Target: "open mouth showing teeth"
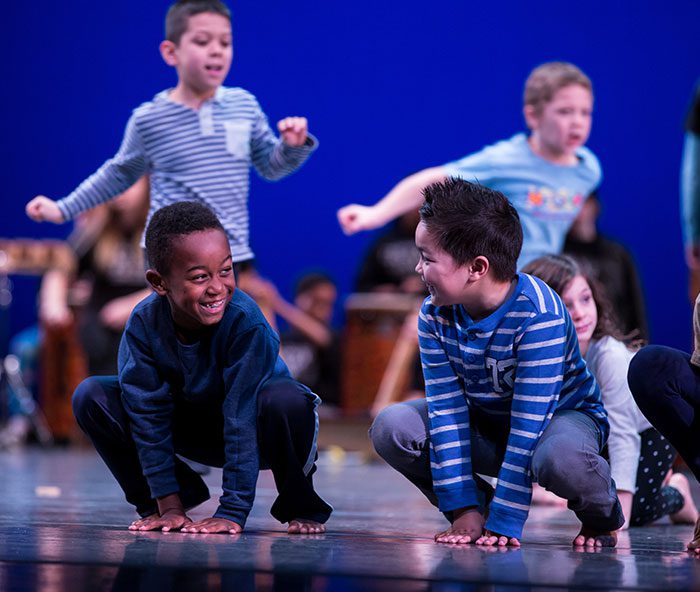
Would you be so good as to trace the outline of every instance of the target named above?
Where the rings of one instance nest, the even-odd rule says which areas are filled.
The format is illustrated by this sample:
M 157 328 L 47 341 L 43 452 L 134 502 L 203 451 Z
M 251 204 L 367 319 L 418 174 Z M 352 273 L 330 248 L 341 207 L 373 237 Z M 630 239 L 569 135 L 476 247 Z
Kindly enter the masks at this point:
M 206 70 L 215 72 L 219 72 L 222 70 L 222 66 L 208 65 L 204 67 Z
M 202 304 L 202 307 L 211 310 L 218 308 L 223 304 L 224 300 L 223 299 L 218 301 L 207 303 Z

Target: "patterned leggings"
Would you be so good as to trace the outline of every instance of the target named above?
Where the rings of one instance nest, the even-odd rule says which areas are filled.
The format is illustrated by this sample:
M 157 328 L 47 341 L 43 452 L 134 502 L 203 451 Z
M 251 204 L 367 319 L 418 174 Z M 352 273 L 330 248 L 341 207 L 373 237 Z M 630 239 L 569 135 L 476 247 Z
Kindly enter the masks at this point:
M 676 453 L 668 441 L 658 432 L 651 427 L 640 434 L 642 442 L 636 482 L 637 490 L 633 498 L 632 513 L 630 521 L 630 526 L 641 526 L 654 521 L 664 516 L 678 512 L 684 506 L 684 498 L 678 490 L 669 486 L 662 486 L 662 482 L 672 465 Z

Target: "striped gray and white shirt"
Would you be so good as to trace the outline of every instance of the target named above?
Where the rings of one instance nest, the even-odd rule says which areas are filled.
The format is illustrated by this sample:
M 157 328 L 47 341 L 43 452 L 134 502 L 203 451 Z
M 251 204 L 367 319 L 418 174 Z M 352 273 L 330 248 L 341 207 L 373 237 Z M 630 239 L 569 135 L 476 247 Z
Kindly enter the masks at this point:
M 235 263 L 254 257 L 249 242 L 249 169 L 252 164 L 262 177 L 269 180 L 278 180 L 297 169 L 319 144 L 311 135 L 303 147 L 290 147 L 275 136 L 255 97 L 244 89 L 220 87 L 212 99 L 204 103 L 198 111 L 170 100 L 166 90 L 135 109 L 127 124 L 125 134 L 119 151 L 69 195 L 57 203 L 66 221 L 122 193 L 144 174 L 150 174 L 151 195 L 149 217 L 161 207 L 184 200 L 198 201 L 210 207 L 220 220 L 228 236 Z

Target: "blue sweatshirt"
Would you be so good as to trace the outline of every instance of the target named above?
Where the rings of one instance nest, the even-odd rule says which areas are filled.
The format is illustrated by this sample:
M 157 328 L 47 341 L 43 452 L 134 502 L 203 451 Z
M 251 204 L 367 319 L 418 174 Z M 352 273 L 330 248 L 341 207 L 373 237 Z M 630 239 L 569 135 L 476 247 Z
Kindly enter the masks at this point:
M 290 377 L 286 366 L 279 356 L 279 338 L 266 321 L 257 305 L 240 290 L 236 289 L 220 323 L 203 331 L 199 342 L 189 345 L 181 344 L 177 338 L 169 304 L 166 298 L 153 294 L 137 305 L 126 326 L 119 349 L 119 377 L 124 405 L 131 421 L 131 429 L 144 474 L 154 498 L 180 492 L 175 473 L 175 454 L 173 442 L 172 421 L 175 406 L 185 401 L 224 414 L 224 442 L 223 493 L 215 516 L 231 520 L 243 526 L 253 503 L 259 467 L 256 424 L 258 392 L 272 377 Z

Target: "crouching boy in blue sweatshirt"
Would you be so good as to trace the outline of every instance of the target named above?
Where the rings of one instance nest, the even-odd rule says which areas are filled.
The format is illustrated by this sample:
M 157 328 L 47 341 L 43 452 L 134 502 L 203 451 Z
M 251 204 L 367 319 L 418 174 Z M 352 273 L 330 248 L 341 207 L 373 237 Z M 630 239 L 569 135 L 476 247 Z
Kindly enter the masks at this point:
M 155 292 L 134 308 L 120 344 L 118 376 L 88 378 L 77 388 L 72 401 L 76 418 L 140 516 L 129 529 L 235 534 L 242 531 L 253 502 L 259 468 L 271 468 L 279 494 L 270 511 L 275 518 L 288 525 L 288 533 L 321 533 L 332 509 L 314 490 L 311 478 L 315 468 L 318 396 L 292 378 L 279 355 L 279 338 L 265 320 L 257 305 L 236 287 L 228 239 L 218 219 L 206 206 L 193 202 L 180 202 L 156 211 L 146 231 L 146 250 L 150 268 L 145 274 Z M 209 491 L 201 477 L 176 455 L 207 465 L 223 467 L 223 494 L 213 517 L 193 523 L 185 511 L 209 499 Z

